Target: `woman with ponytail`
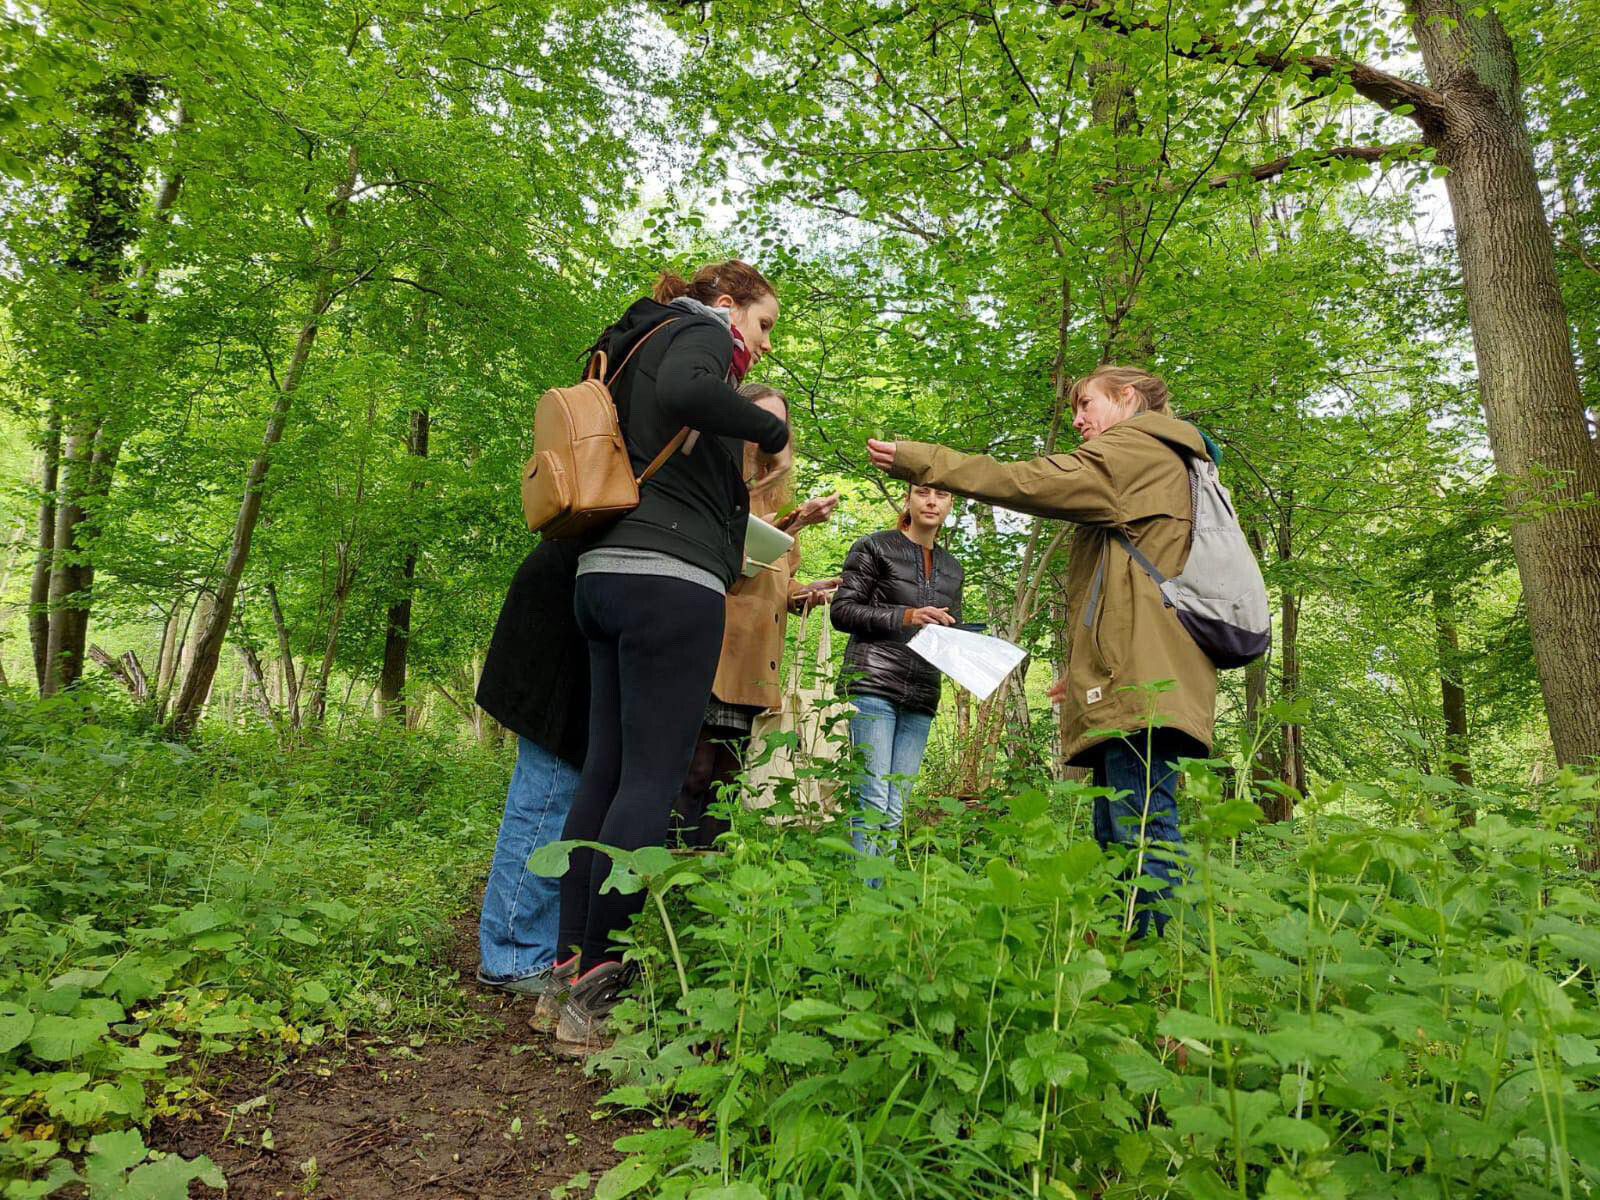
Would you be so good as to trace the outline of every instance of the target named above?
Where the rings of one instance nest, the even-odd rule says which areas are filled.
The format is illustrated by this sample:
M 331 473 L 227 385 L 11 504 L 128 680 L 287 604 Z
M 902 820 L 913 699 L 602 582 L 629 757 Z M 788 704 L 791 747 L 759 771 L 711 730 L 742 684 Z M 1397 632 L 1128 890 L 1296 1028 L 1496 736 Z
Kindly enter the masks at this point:
M 957 559 L 937 544 L 937 536 L 952 509 L 952 493 L 933 486 L 913 485 L 894 528 L 860 538 L 848 553 L 832 608 L 833 627 L 851 635 L 845 653 L 844 692 L 852 698 L 856 712 L 850 723 L 852 744 L 864 753 L 864 770 L 859 789 L 860 814 L 852 819 L 856 850 L 869 856 L 893 852 L 911 776 L 918 774 L 942 688 L 939 671 L 906 645 L 921 627 L 932 624 L 951 625 L 960 622 L 964 571 Z
M 1104 364 L 1077 381 L 1070 393 L 1074 426 L 1084 441 L 1074 452 L 1005 463 L 928 443 L 867 441 L 872 466 L 916 486 L 928 485 L 1027 514 L 1075 522 L 1078 527 L 1069 550 L 1064 596 L 1072 619 L 1060 635 L 1069 646 L 1067 672 L 1049 692 L 1061 709 L 1062 758 L 1070 765 L 1091 768 L 1096 786 L 1107 790 L 1094 801 L 1094 832 L 1101 846 L 1126 846 L 1144 879 L 1131 897 L 1124 924 L 1136 936 L 1162 931 L 1168 918 L 1166 900 L 1181 871 L 1182 845 L 1176 800 L 1180 759 L 1209 754 L 1213 733 L 1217 684 L 1215 665 L 1189 634 L 1161 590 L 1131 556 L 1134 549 L 1166 576 L 1178 575 L 1188 558 L 1194 513 L 1187 459 L 1208 457 L 1220 462 L 1220 452 L 1198 428 L 1174 416 L 1166 382 L 1139 368 Z
M 562 837 L 629 850 L 664 844 L 674 800 L 690 764 L 722 647 L 726 594 L 742 571 L 749 502 L 745 471 L 746 443 L 753 443 L 770 473 L 783 473 L 790 465 L 788 422 L 738 392 L 744 373 L 769 352 L 779 306 L 773 286 L 749 264 L 732 260 L 703 267 L 688 280 L 664 274 L 651 297 L 638 299 L 596 343 L 616 372 L 611 387 L 636 474 L 685 429 L 685 441 L 640 490 L 639 507 L 583 542 L 576 570 L 575 615 L 588 645 L 591 701 L 586 759 Z M 613 864 L 602 852 L 574 850 L 561 883 L 558 958 L 534 1023 L 556 1025 L 557 1049 L 578 1056 L 606 1045 L 606 1021 L 629 977 L 617 935 L 641 909 L 645 894 L 601 890 Z

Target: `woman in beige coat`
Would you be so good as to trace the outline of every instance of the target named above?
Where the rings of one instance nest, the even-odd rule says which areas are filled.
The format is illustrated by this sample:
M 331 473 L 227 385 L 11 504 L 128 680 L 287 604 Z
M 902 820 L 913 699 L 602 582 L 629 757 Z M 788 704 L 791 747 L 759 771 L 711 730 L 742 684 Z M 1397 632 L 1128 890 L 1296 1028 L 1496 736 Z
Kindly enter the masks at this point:
M 1105 365 L 1082 379 L 1072 388 L 1073 424 L 1085 440 L 1076 451 L 1012 464 L 917 442 L 867 442 L 872 465 L 899 479 L 926 484 L 1032 515 L 1070 520 L 1079 526 L 1071 544 L 1066 584 L 1070 650 L 1066 673 L 1049 692 L 1061 707 L 1063 754 L 1068 763 L 1093 769 L 1095 785 L 1118 790 L 1117 797 L 1095 799 L 1094 834 L 1103 847 L 1115 842 L 1135 848 L 1137 869 L 1159 882 L 1142 890 L 1147 901 L 1168 895 L 1182 848 L 1175 801 L 1178 758 L 1209 754 L 1215 714 L 1216 668 L 1180 623 L 1154 583 L 1108 535 L 1118 529 L 1165 574 L 1178 575 L 1187 557 L 1193 513 L 1185 456 L 1218 455 L 1197 428 L 1174 417 L 1164 381 L 1142 370 Z M 1167 917 L 1130 901 L 1129 923 L 1136 935 L 1146 932 L 1153 917 L 1159 934 Z
M 712 694 L 688 772 L 675 805 L 674 828 L 683 846 L 708 849 L 729 826 L 726 819 L 709 811 L 721 788 L 737 776 L 756 716 L 778 705 L 781 694 L 780 669 L 789 613 L 799 614 L 826 600 L 839 581 L 834 578 L 801 585 L 794 578 L 801 557 L 798 543 L 773 568 L 736 582 L 727 595 L 724 640 Z M 750 511 L 792 535 L 830 518 L 840 499 L 837 494 L 809 499 L 782 517 L 778 515 L 791 499 L 786 472 L 771 473 L 755 445 L 747 444 L 745 474 L 751 481 Z M 746 385 L 739 391 L 757 405 L 788 421 L 788 401 L 780 391 L 762 385 Z

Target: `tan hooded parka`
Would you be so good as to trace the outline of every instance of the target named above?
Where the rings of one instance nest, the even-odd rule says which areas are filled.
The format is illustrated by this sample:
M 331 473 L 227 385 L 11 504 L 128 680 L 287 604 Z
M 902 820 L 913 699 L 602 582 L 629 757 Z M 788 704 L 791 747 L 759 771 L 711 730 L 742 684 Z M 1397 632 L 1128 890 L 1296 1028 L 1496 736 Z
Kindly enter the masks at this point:
M 1165 603 L 1157 586 L 1107 534 L 1119 527 L 1164 575 L 1178 575 L 1188 554 L 1193 510 L 1186 466 L 1177 449 L 1203 456 L 1209 450 L 1196 428 L 1166 414 L 1145 411 L 1121 421 L 1072 452 L 1012 464 L 919 442 L 898 441 L 891 475 L 915 484 L 925 484 L 1024 513 L 1076 522 L 1066 581 L 1070 644 L 1066 695 L 1061 705 L 1063 758 L 1074 765 L 1084 765 L 1086 752 L 1112 732 L 1133 732 L 1153 726 L 1178 729 L 1194 737 L 1209 753 L 1215 716 L 1217 670 Z M 1140 687 L 1165 681 L 1174 685 L 1160 693 Z M 1104 572 L 1098 596 L 1092 594 L 1103 564 Z

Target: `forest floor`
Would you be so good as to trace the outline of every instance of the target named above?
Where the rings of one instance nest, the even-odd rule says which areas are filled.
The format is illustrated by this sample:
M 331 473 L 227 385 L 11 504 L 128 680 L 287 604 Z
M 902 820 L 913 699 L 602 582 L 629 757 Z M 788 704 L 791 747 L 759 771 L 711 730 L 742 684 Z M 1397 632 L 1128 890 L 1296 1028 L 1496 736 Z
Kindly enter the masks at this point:
M 196 1119 L 159 1121 L 151 1134 L 152 1146 L 188 1156 L 206 1154 L 223 1169 L 229 1200 L 307 1197 L 313 1200 L 440 1200 L 459 1197 L 516 1200 L 544 1197 L 585 1171 L 595 1177 L 624 1157 L 611 1147 L 615 1139 L 649 1124 L 598 1112 L 599 1098 L 610 1085 L 584 1076 L 581 1064 L 552 1054 L 547 1037 L 526 1026 L 534 1001 L 485 989 L 473 981 L 477 955 L 475 918 L 469 913 L 457 920 L 450 958 L 470 995 L 473 1035 L 418 1045 L 355 1035 L 280 1065 L 240 1060 L 202 1083 L 211 1094 Z M 224 1195 L 196 1184 L 195 1196 Z

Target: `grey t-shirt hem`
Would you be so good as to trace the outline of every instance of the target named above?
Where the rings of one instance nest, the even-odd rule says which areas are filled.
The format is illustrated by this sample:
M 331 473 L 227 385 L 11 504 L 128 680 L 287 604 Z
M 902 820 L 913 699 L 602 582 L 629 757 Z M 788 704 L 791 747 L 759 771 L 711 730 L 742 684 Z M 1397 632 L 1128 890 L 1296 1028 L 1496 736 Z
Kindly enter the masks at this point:
M 579 557 L 576 574 L 612 574 L 643 575 L 678 579 L 704 587 L 720 595 L 726 595 L 726 589 L 720 578 L 710 572 L 664 552 L 628 547 L 600 547 L 585 552 Z

